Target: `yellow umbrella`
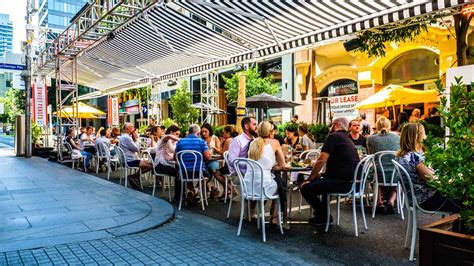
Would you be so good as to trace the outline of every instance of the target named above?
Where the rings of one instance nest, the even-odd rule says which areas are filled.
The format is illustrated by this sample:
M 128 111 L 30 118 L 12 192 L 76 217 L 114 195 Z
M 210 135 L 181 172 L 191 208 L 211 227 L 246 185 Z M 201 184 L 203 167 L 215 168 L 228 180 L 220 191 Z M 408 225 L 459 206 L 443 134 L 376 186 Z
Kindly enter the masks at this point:
M 387 107 L 387 105 L 392 105 L 392 106 L 404 104 L 420 103 L 433 102 L 439 101 L 438 94 L 436 90 L 425 90 L 425 91 L 407 88 L 402 86 L 394 85 L 388 85 L 380 90 L 380 91 L 370 96 L 353 107 L 353 109 L 359 109 L 380 108 Z
M 78 114 L 73 116 L 73 113 L 75 113 L 75 110 L 73 112 L 73 108 L 75 109 L 75 106 L 69 106 L 63 107 L 61 113 L 61 117 L 65 117 L 92 118 L 97 118 L 97 115 L 104 115 L 106 114 L 102 111 L 96 108 L 81 102 L 79 102 L 78 107 Z M 57 115 L 57 111 L 53 114 Z

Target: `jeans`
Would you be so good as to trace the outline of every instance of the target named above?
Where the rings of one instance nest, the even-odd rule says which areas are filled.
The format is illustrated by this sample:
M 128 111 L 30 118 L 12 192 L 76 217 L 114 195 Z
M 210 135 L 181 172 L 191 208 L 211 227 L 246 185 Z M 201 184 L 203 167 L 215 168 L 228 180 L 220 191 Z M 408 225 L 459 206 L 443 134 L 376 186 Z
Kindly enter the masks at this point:
M 92 157 L 92 153 L 85 151 L 81 151 L 81 155 L 86 156 L 84 160 L 84 167 L 85 169 L 89 169 L 90 164 L 90 160 Z
M 319 219 L 324 219 L 327 215 L 327 193 L 344 193 L 349 192 L 352 186 L 352 182 L 345 181 L 341 181 L 331 178 L 320 178 L 309 183 L 305 185 L 301 188 L 301 193 L 304 198 L 311 206 L 315 211 L 315 216 Z M 322 195 L 322 201 L 319 199 L 319 195 Z
M 175 185 L 174 198 L 175 200 L 179 200 L 179 195 L 181 187 L 181 183 L 179 179 L 178 169 L 169 165 L 158 164 L 155 168 L 156 173 L 161 174 L 172 176 L 175 178 Z
M 219 168 L 219 162 L 214 160 L 213 161 L 209 161 L 206 165 L 206 167 L 210 175 L 214 174 Z

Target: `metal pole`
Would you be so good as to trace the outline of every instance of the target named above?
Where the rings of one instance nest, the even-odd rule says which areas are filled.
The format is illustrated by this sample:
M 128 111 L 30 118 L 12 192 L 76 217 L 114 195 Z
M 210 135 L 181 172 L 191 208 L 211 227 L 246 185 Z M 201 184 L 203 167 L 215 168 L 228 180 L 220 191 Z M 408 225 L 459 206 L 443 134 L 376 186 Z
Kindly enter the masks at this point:
M 25 47 L 25 58 L 26 72 L 24 76 L 26 97 L 25 123 L 25 130 L 26 128 L 25 137 L 25 143 L 26 147 L 25 152 L 25 157 L 27 158 L 31 157 L 31 150 L 32 146 L 31 141 L 31 106 L 30 108 L 31 98 L 31 47 L 33 36 L 33 31 L 31 23 L 32 18 L 31 9 L 31 0 L 27 0 L 27 6 L 26 4 L 27 13 L 26 17 L 27 21 L 26 31 L 27 39 Z

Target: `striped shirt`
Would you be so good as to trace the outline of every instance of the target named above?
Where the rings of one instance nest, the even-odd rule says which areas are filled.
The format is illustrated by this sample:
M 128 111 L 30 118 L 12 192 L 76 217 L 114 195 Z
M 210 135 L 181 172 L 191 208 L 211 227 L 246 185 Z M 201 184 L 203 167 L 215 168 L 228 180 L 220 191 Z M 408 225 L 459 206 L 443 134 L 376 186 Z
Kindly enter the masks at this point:
M 201 157 L 197 159 L 203 159 L 203 153 L 207 151 L 208 147 L 205 141 L 194 134 L 190 134 L 187 136 L 179 140 L 176 146 L 176 153 L 177 153 L 184 150 L 191 150 L 199 152 L 201 156 Z M 187 169 L 193 169 L 195 157 L 192 155 L 184 155 L 183 157 L 183 161 L 186 168 Z M 202 170 L 206 171 L 205 170 L 205 164 L 203 161 L 202 166 Z M 199 164 L 196 165 L 196 171 L 198 168 Z

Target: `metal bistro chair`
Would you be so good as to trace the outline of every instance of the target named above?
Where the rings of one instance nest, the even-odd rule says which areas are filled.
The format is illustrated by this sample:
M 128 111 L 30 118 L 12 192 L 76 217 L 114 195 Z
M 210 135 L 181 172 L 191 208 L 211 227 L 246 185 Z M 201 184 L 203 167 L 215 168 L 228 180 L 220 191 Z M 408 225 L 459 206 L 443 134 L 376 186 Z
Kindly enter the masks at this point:
M 364 204 L 363 200 L 366 180 L 369 173 L 369 169 L 374 166 L 372 161 L 373 155 L 369 155 L 363 159 L 357 164 L 354 174 L 353 182 L 352 187 L 350 191 L 346 193 L 327 193 L 327 219 L 325 231 L 327 232 L 329 228 L 330 220 L 330 196 L 337 196 L 337 218 L 336 216 L 337 223 L 335 224 L 339 225 L 340 211 L 340 197 L 352 196 L 353 219 L 355 232 L 355 236 L 358 236 L 358 227 L 356 209 L 356 198 L 360 198 L 360 204 L 362 215 L 364 225 L 365 229 L 368 229 L 365 216 L 364 208 Z M 362 168 L 359 179 L 359 170 L 362 166 Z M 357 186 L 359 186 L 359 191 L 357 191 Z
M 203 176 L 203 155 L 199 152 L 191 150 L 184 150 L 177 153 L 176 156 L 178 163 L 179 169 L 179 173 L 181 185 L 180 197 L 179 206 L 178 210 L 181 210 L 183 195 L 187 187 L 187 183 L 192 182 L 193 186 L 192 189 L 194 189 L 194 183 L 198 181 L 199 187 L 200 199 L 203 211 L 205 208 L 205 204 L 208 205 L 207 198 L 207 194 L 205 180 L 206 180 Z M 187 169 L 183 159 L 191 160 L 193 167 L 192 169 Z
M 281 234 L 284 234 L 282 224 L 282 217 L 281 212 L 280 199 L 278 194 L 274 195 L 267 195 L 265 190 L 263 187 L 263 170 L 261 165 L 256 161 L 250 159 L 244 158 L 237 158 L 233 163 L 240 181 L 241 195 L 241 209 L 239 225 L 237 235 L 240 235 L 242 226 L 245 206 L 245 200 L 252 201 L 260 201 L 257 204 L 257 213 L 258 211 L 257 226 L 259 227 L 261 221 L 262 230 L 262 234 L 263 242 L 266 242 L 265 227 L 265 206 L 264 204 L 266 200 L 272 200 L 276 199 L 278 207 L 278 220 Z M 244 179 L 245 172 L 244 174 L 239 167 L 242 164 L 246 164 L 246 173 L 253 172 L 251 179 L 251 187 L 247 189 Z M 258 190 L 259 194 L 256 194 L 257 191 L 254 191 L 254 183 L 257 177 L 260 179 L 260 187 L 256 189 Z
M 305 160 L 306 159 L 316 160 L 319 158 L 321 150 L 317 149 L 312 149 L 314 150 L 308 150 L 301 153 L 299 157 L 299 161 L 301 162 Z M 288 200 L 288 218 L 292 217 L 291 216 L 292 208 L 292 204 L 291 195 L 289 195 Z M 300 199 L 299 197 L 299 199 L 298 212 L 301 213 L 302 200 L 303 198 L 301 192 L 299 192 Z M 308 178 L 310 174 L 310 170 L 305 172 L 295 172 L 295 174 L 302 174 L 306 176 L 306 178 Z M 290 191 L 296 186 L 292 183 L 289 187 Z
M 139 177 L 141 187 L 143 188 L 141 180 L 141 169 L 138 167 L 132 167 L 128 166 L 125 154 L 124 153 L 123 149 L 117 146 L 115 148 L 118 156 L 119 162 L 120 167 L 124 170 L 122 170 L 122 175 L 121 179 L 123 178 L 125 182 L 124 186 L 127 187 L 128 187 L 128 172 L 131 171 L 136 171 L 140 172 L 140 179 Z M 120 179 L 120 183 L 121 185 L 121 181 Z
M 404 247 L 407 247 L 408 238 L 410 230 L 410 223 L 412 228 L 411 236 L 412 236 L 411 240 L 410 255 L 409 260 L 412 261 L 414 260 L 414 254 L 416 241 L 417 225 L 417 210 L 427 214 L 435 214 L 444 216 L 446 215 L 450 215 L 451 213 L 439 211 L 431 211 L 425 210 L 421 208 L 417 201 L 414 191 L 413 184 L 411 178 L 405 168 L 396 161 L 392 159 L 392 162 L 399 177 L 403 192 L 406 198 L 405 205 L 408 211 L 408 219 L 405 243 Z M 408 197 L 408 190 L 413 197 Z
M 153 183 L 153 187 L 152 196 L 156 195 L 155 194 L 156 188 L 156 179 L 160 177 L 162 178 L 163 185 L 163 189 L 164 191 L 167 186 L 169 193 L 169 202 L 171 202 L 172 201 L 171 196 L 171 177 L 168 175 L 163 174 L 159 173 L 156 172 L 155 167 L 152 167 Z M 146 158 L 153 166 L 153 163 L 151 155 L 149 151 L 147 150 L 143 152 L 144 158 Z
M 106 143 L 100 142 L 96 144 L 97 154 L 96 175 L 98 173 L 99 165 L 101 159 L 105 160 L 105 162 L 107 169 L 107 179 L 110 180 L 111 168 L 111 163 L 114 163 L 116 166 L 119 162 L 119 159 L 115 157 L 111 157 L 110 150 Z
M 400 214 L 402 219 L 404 219 L 404 215 L 402 210 L 403 208 L 403 199 L 401 191 L 400 183 L 396 179 L 395 170 L 392 171 L 392 174 L 390 180 L 386 177 L 384 169 L 383 162 L 387 162 L 390 163 L 390 160 L 395 158 L 396 151 L 381 151 L 376 153 L 375 152 L 373 160 L 375 164 L 374 175 L 373 189 L 374 194 L 373 201 L 374 201 L 372 211 L 372 218 L 374 218 L 376 212 L 377 200 L 380 195 L 378 195 L 379 190 L 379 186 L 392 187 L 396 187 L 397 197 L 397 210 Z M 378 173 L 381 173 L 382 177 L 381 183 L 379 182 Z M 377 171 L 378 168 L 381 171 Z M 385 160 L 382 158 L 387 158 Z
M 63 146 L 65 149 L 69 156 L 69 158 L 68 159 L 64 158 L 62 151 L 59 151 L 60 160 L 61 164 L 68 162 L 72 162 L 72 169 L 74 169 L 74 167 L 76 160 L 79 167 L 79 165 L 81 160 L 85 163 L 85 156 L 81 155 L 81 157 L 75 158 L 73 158 L 73 151 L 72 147 L 69 143 L 65 142 L 63 142 Z M 86 169 L 83 170 L 86 171 Z M 85 169 L 85 166 L 84 167 Z

